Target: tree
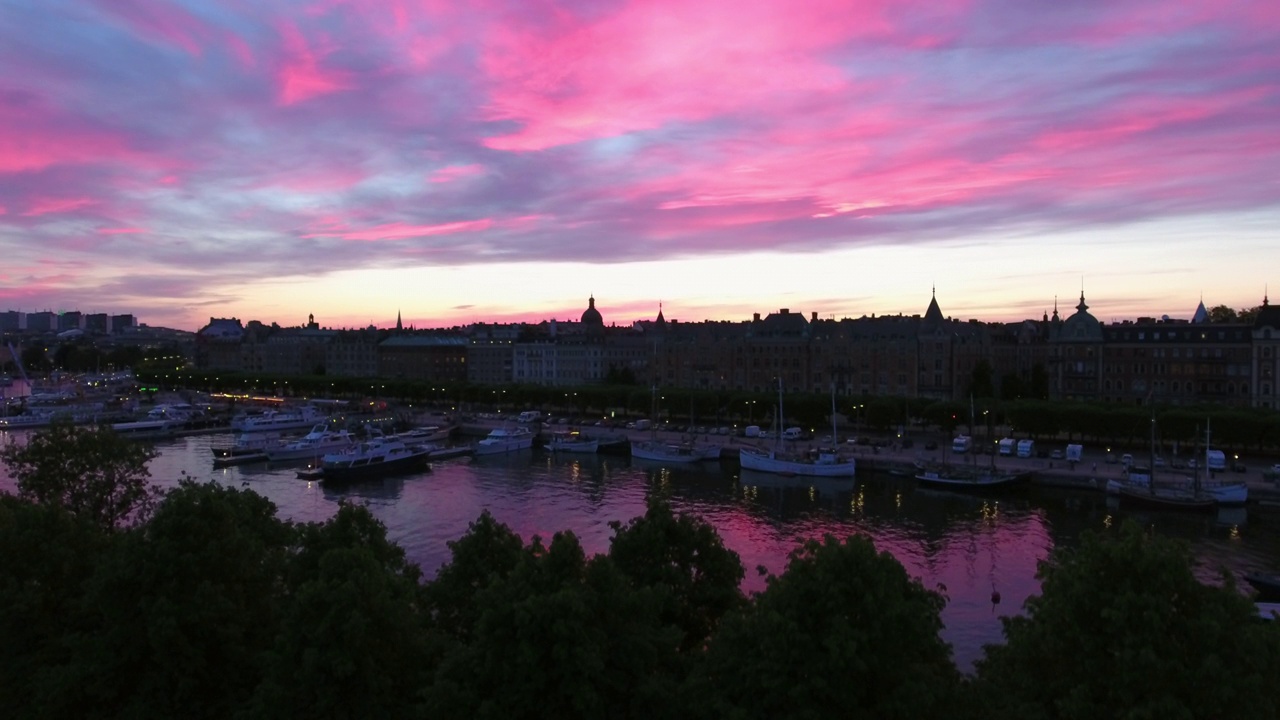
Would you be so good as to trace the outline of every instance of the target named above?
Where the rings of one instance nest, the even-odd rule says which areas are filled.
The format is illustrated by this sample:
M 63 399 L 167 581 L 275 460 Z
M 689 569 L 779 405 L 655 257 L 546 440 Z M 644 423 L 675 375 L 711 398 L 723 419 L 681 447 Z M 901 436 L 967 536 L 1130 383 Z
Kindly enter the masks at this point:
M 949 646 L 939 637 L 944 598 L 908 576 L 902 565 L 886 553 L 877 553 L 870 538 L 857 536 L 841 540 L 828 534 L 821 542 L 812 539 L 793 552 L 783 575 L 768 577 L 766 588 L 745 611 L 728 615 L 709 644 L 706 660 L 689 685 L 688 696 L 703 716 L 741 718 L 910 718 L 943 716 L 960 683 Z
M 278 614 L 285 600 L 280 581 L 294 534 L 290 526 L 276 518 L 274 505 L 256 493 L 185 481 L 165 496 L 147 523 L 113 534 L 114 541 L 87 579 L 77 625 L 65 638 L 69 660 L 44 676 L 39 707 L 53 717 L 161 717 L 226 718 L 242 709 L 263 675 L 263 656 L 276 634 Z
M 989 645 L 977 666 L 977 696 L 985 699 L 990 718 L 1196 718 L 1205 717 L 1270 718 L 1280 716 L 1280 690 L 1272 680 L 1280 674 L 1280 628 L 1257 621 L 1252 603 L 1238 592 L 1226 574 L 1222 588 L 1203 584 L 1193 575 L 1190 551 L 1181 542 L 1145 533 L 1137 524 L 1127 521 L 1115 535 L 1087 534 L 1076 549 L 1058 548 L 1039 566 L 1042 594 L 1027 601 L 1025 615 L 1003 618 L 1006 645 Z
M 286 572 L 284 585 L 288 602 L 280 608 L 280 631 L 266 658 L 262 681 L 252 699 L 254 716 L 372 717 L 391 718 L 415 716 L 414 706 L 431 670 L 431 648 L 419 596 L 420 569 L 406 560 L 403 549 L 386 539 L 386 529 L 365 507 L 343 503 L 330 521 L 300 527 L 297 553 Z
M 985 398 L 994 397 L 995 391 L 993 380 L 993 369 L 988 359 L 982 358 L 976 363 L 970 375 L 968 388 L 970 396 L 978 398 Z
M 656 592 L 647 588 L 635 589 L 606 555 L 587 559 L 575 535 L 559 532 L 545 548 L 537 537 L 521 552 L 517 563 L 503 576 L 490 575 L 473 597 L 477 620 L 465 638 L 445 655 L 428 691 L 425 716 L 451 718 L 531 718 L 672 717 L 677 682 L 679 629 L 661 623 Z
M 48 707 L 37 701 L 46 676 L 73 660 L 73 654 L 64 639 L 81 626 L 86 579 L 92 576 L 112 538 L 98 527 L 57 507 L 36 504 L 8 494 L 0 494 L 0 601 L 0 679 L 0 705 L 10 718 L 52 717 Z
M 1219 305 L 1210 308 L 1207 312 L 1209 322 L 1214 323 L 1234 323 L 1238 321 L 1238 316 L 1235 310 L 1225 305 Z
M 143 520 L 156 502 L 157 492 L 149 483 L 147 464 L 156 454 L 150 447 L 130 442 L 105 427 L 84 428 L 61 422 L 31 436 L 26 445 L 9 444 L 0 450 L 0 457 L 9 467 L 22 497 L 36 502 L 60 507 L 105 529 L 116 529 L 130 520 Z
M 745 573 L 738 554 L 727 548 L 713 526 L 703 520 L 686 515 L 674 516 L 669 504 L 659 499 L 649 501 L 645 516 L 634 519 L 625 526 L 618 522 L 610 523 L 615 533 L 608 556 L 635 587 L 659 589 L 662 603 L 661 619 L 664 623 L 678 626 L 683 632 L 681 651 L 689 652 L 702 647 L 725 613 L 740 606 L 745 600 L 739 588 Z

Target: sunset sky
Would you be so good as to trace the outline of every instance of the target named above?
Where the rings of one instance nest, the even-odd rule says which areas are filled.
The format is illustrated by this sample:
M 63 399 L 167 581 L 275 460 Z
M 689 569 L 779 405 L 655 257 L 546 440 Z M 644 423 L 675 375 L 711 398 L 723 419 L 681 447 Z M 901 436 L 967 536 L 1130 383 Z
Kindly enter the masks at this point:
M 311 313 L 328 328 L 404 322 L 426 328 L 471 322 L 577 318 L 593 293 L 607 324 L 652 318 L 661 302 L 667 318 L 741 320 L 782 308 L 829 317 L 924 312 L 934 285 L 944 313 L 961 318 L 1014 320 L 1076 305 L 1082 286 L 1094 314 L 1103 321 L 1163 314 L 1188 318 L 1198 302 L 1250 308 L 1280 289 L 1280 7 L 1278 0 L 959 1 L 555 0 L 1 0 L 0 10 L 0 310 L 134 313 L 143 323 L 194 330 L 214 316 L 298 325 Z

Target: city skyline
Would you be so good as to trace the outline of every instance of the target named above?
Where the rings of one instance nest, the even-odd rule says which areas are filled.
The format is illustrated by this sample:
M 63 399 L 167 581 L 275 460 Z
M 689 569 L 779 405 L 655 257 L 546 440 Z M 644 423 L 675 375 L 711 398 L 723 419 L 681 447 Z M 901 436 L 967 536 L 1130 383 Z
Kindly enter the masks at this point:
M 652 319 L 661 305 L 667 319 L 738 321 L 784 308 L 820 318 L 923 313 L 933 287 L 947 316 L 992 322 L 1037 319 L 1057 305 L 1067 315 L 1083 291 L 1102 322 L 1148 317 L 1190 318 L 1197 302 L 1243 309 L 1260 304 L 1280 263 L 1280 90 L 1280 5 L 1260 0 L 1029 5 L 1002 0 L 931 4 L 927 10 L 891 2 L 617 1 L 508 4 L 335 0 L 213 3 L 207 0 L 18 0 L 0 16 L 0 162 L 0 307 L 27 312 L 55 309 L 134 314 L 149 325 L 195 330 L 213 316 L 302 324 L 310 313 L 326 327 L 389 326 L 398 311 L 407 327 L 576 319 L 594 294 L 609 324 Z

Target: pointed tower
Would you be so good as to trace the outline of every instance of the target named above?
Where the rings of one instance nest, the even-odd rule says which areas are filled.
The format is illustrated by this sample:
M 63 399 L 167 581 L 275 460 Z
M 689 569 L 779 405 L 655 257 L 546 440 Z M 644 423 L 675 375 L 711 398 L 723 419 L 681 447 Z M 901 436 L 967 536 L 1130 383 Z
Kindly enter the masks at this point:
M 939 325 L 945 320 L 936 299 L 936 286 L 933 286 L 931 300 L 924 317 L 924 323 L 926 326 L 933 325 Z
M 397 312 L 397 317 L 395 329 L 397 332 L 401 332 L 403 329 L 401 314 L 399 310 Z
M 1196 324 L 1209 323 L 1209 318 L 1208 313 L 1202 299 L 1201 300 L 1196 309 L 1190 322 Z

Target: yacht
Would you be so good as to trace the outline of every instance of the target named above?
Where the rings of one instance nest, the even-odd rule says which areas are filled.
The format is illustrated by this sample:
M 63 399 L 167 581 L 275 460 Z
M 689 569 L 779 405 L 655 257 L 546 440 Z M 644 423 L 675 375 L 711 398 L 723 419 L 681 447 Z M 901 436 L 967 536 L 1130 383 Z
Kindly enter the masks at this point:
M 314 426 L 307 435 L 286 443 L 279 443 L 265 448 L 264 453 L 267 460 L 274 462 L 297 460 L 312 460 L 320 458 L 327 454 L 333 454 L 354 446 L 360 439 L 346 430 L 331 430 L 325 422 Z
M 252 415 L 240 416 L 232 420 L 231 430 L 244 433 L 254 433 L 271 431 L 298 430 L 308 428 L 326 420 L 328 415 L 314 406 L 308 405 L 294 410 L 286 411 L 270 410 L 258 415 Z
M 472 453 L 477 456 L 512 452 L 530 448 L 533 444 L 534 434 L 527 426 L 494 428 L 487 436 L 476 443 Z
M 284 434 L 277 431 L 258 433 L 244 433 L 237 435 L 231 445 L 212 448 L 215 467 L 258 461 L 267 459 L 266 450 L 284 443 Z
M 407 444 L 395 438 L 374 438 L 359 443 L 342 452 L 323 455 L 320 468 L 320 481 L 327 484 L 339 484 L 353 481 L 373 479 L 428 469 L 429 446 L 415 444 Z
M 546 444 L 546 449 L 551 452 L 580 453 L 593 454 L 597 452 L 599 444 L 598 440 L 585 437 L 577 430 L 554 433 L 551 440 Z

